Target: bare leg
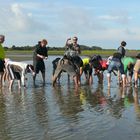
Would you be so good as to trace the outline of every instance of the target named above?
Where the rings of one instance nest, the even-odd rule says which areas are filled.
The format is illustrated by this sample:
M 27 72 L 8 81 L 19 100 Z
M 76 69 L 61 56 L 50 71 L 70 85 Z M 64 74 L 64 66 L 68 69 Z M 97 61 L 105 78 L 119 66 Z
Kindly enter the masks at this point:
M 3 85 L 3 74 L 5 73 L 1 72 L 0 75 L 1 75 L 0 80 L 1 88 Z
M 136 89 L 138 86 L 138 72 L 134 71 L 134 75 L 135 85 Z
M 101 85 L 103 82 L 103 73 L 101 72 L 100 74 L 100 71 L 97 75 L 99 82 Z
M 75 87 L 78 87 L 78 78 L 79 77 L 75 76 L 72 78 L 74 79 Z
M 33 75 L 33 85 L 35 85 L 36 73 Z
M 61 75 L 61 71 L 58 72 L 57 70 L 57 74 L 56 72 L 52 77 L 52 81 L 53 87 L 55 85 L 57 78 Z
M 107 75 L 108 85 L 109 88 L 111 84 L 111 76 L 109 72 Z
M 21 80 L 18 80 L 18 86 L 20 90 L 21 87 Z
M 118 73 L 118 81 L 120 86 L 122 83 L 122 79 L 120 75 L 121 75 L 119 70 Z
M 2 80 L 3 86 L 5 84 L 6 80 L 7 74 L 6 70 L 4 70 L 3 77 L 2 76 Z
M 123 87 L 127 86 L 126 85 L 126 78 L 125 74 L 122 74 L 122 77 Z
M 43 84 L 45 84 L 45 72 L 42 72 L 42 74 Z
M 10 80 L 9 85 L 9 90 L 11 90 L 14 80 Z
M 53 76 L 52 77 L 52 81 L 53 87 L 55 85 L 57 78 L 61 75 L 62 71 L 62 67 L 61 66 L 57 66 L 56 70 L 55 71 Z
M 93 78 L 91 74 L 89 77 L 89 84 L 90 86 L 93 82 Z

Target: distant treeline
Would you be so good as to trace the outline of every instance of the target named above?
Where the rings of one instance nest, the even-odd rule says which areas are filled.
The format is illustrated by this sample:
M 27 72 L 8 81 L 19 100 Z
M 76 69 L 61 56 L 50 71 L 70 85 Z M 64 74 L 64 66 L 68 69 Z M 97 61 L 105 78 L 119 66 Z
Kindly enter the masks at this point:
M 34 46 L 19 46 L 21 47 L 13 45 L 11 48 L 7 47 L 4 47 L 6 51 L 7 50 L 32 50 L 36 47 Z M 83 50 L 103 50 L 102 47 L 94 46 L 90 46 L 92 47 L 84 45 L 80 45 L 82 51 Z M 48 46 L 48 50 L 65 50 L 65 47 L 52 47 Z

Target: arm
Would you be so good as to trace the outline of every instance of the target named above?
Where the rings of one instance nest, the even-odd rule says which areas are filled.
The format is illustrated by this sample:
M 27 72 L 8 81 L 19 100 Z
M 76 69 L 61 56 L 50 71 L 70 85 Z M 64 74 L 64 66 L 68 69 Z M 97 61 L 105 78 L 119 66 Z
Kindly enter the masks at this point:
M 77 45 L 75 49 L 78 54 L 82 54 L 81 53 L 80 45 Z

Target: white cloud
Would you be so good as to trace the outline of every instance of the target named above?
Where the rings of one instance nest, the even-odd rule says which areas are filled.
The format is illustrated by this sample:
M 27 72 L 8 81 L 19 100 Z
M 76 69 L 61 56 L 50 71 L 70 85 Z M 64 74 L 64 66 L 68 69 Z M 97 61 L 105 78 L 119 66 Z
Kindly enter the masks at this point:
M 40 22 L 33 18 L 33 16 L 31 12 L 30 13 L 26 11 L 27 10 L 23 8 L 21 4 L 15 3 L 7 7 L 7 10 L 5 12 L 1 11 L 0 16 L 1 14 L 0 24 L 0 28 L 3 28 L 5 32 L 10 32 L 8 31 L 13 32 L 11 31 L 17 32 L 21 32 L 21 30 L 24 34 L 24 32 L 31 33 L 31 31 L 34 32 L 41 31 L 39 30 L 43 31 L 45 27 L 46 29 L 47 27 L 47 25 L 46 25 L 41 22 Z M 3 23 L 2 18 L 4 18 L 4 22 L 6 23 Z
M 105 21 L 109 21 L 112 22 L 110 21 L 117 23 L 125 25 L 125 24 L 129 24 L 130 22 L 133 18 L 133 17 L 129 15 L 128 10 L 124 9 L 120 9 L 116 8 L 118 9 L 114 9 L 109 12 L 109 14 L 105 14 L 98 17 L 100 19 Z
M 131 19 L 133 18 L 131 17 L 118 16 L 104 15 L 103 16 L 99 16 L 99 19 L 112 20 L 117 20 L 126 19 L 126 18 L 130 20 Z

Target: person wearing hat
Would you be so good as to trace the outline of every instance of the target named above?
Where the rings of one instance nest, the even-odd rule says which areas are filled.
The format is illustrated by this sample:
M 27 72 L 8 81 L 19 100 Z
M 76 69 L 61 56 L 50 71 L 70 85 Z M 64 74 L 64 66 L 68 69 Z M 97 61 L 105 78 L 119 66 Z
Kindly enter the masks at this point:
M 122 41 L 120 47 L 119 46 L 118 51 L 122 56 L 123 57 L 124 57 L 126 52 L 125 50 L 125 46 L 128 44 L 124 41 Z
M 48 50 L 46 46 L 48 43 L 46 39 L 42 39 L 44 40 L 39 41 L 37 45 L 36 44 L 35 49 L 33 53 L 33 64 L 35 71 L 35 75 L 34 73 L 33 80 L 35 86 L 36 73 L 37 74 L 38 74 L 40 70 L 42 74 L 43 84 L 45 84 L 45 68 L 44 59 L 47 59 L 48 57 Z
M 134 67 L 134 76 L 135 86 L 137 89 L 138 84 L 138 80 L 140 69 L 140 53 L 136 56 L 137 60 L 136 63 Z
M 4 67 L 4 63 L 5 53 L 4 49 L 2 45 L 2 42 L 3 44 L 5 40 L 5 36 L 4 35 L 0 35 L 0 83 L 2 87 L 3 82 L 1 81 L 3 81 Z

